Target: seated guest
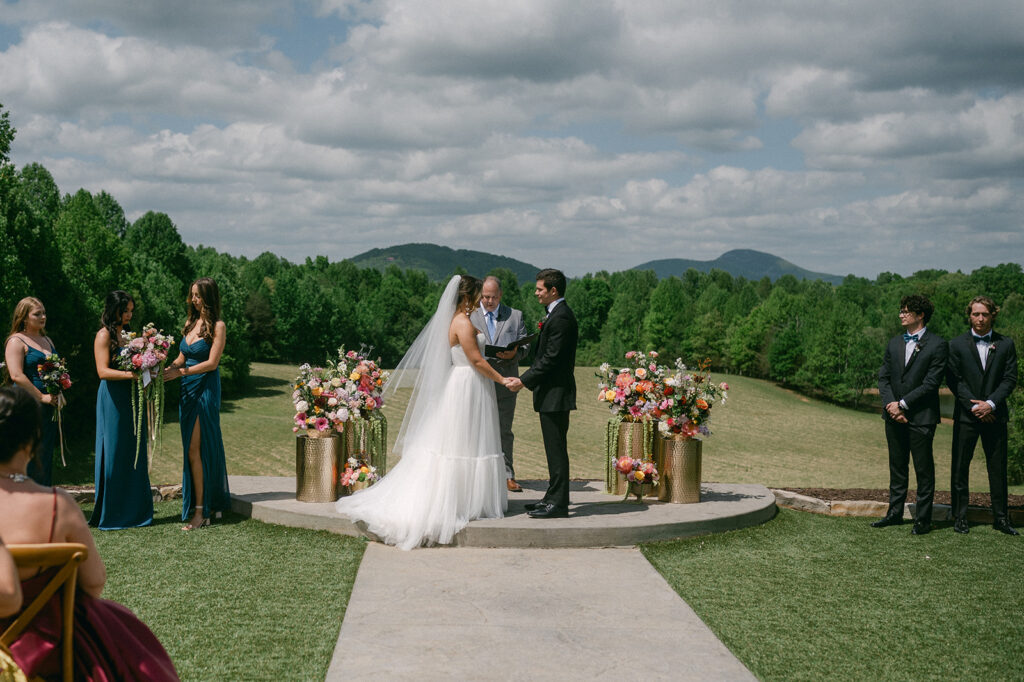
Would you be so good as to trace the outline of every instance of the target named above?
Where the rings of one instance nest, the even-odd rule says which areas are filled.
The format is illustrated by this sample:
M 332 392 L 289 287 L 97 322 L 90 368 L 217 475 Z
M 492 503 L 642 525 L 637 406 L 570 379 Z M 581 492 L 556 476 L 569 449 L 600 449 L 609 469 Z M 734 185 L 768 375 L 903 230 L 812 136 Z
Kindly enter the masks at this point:
M 22 593 L 17 569 L 13 559 L 4 545 L 0 541 L 0 617 L 8 616 L 20 611 L 22 604 Z
M 26 469 L 41 439 L 40 407 L 34 398 L 17 385 L 0 388 L 0 540 L 7 545 L 61 542 L 81 543 L 88 548 L 88 557 L 79 566 L 74 616 L 75 680 L 178 680 L 177 674 L 169 657 L 154 635 L 126 607 L 100 598 L 106 579 L 105 569 L 83 514 L 71 496 L 61 490 L 40 486 L 27 476 Z M 10 646 L 14 660 L 27 676 L 47 679 L 60 676 L 60 595 L 58 591 Z M 24 602 L 29 603 L 44 587 L 58 569 L 52 568 L 41 572 L 25 569 L 19 575 Z M 0 619 L 0 632 L 14 620 L 12 616 Z

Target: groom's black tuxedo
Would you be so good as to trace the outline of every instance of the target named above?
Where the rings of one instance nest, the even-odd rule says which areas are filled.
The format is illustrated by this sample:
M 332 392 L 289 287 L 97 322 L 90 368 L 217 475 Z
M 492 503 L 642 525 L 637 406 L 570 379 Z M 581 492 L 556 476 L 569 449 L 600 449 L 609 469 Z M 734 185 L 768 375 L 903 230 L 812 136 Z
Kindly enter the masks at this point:
M 520 378 L 524 386 L 533 392 L 534 409 L 539 413 L 550 477 L 549 487 L 542 501 L 565 511 L 569 503 L 569 464 L 567 446 L 567 435 L 569 423 L 569 412 L 576 409 L 576 388 L 574 374 L 575 357 L 578 338 L 578 326 L 575 315 L 563 299 L 543 321 L 532 366 Z
M 948 344 L 943 338 L 925 330 L 909 357 L 906 361 L 907 344 L 902 335 L 892 338 L 887 345 L 883 362 L 878 375 L 878 387 L 882 402 L 889 456 L 890 478 L 889 505 L 886 518 L 902 518 L 908 487 L 910 458 L 913 457 L 917 483 L 916 521 L 925 525 L 930 524 L 935 483 L 933 445 L 936 424 L 940 421 L 938 390 L 943 380 L 947 361 Z M 905 407 L 903 411 L 908 423 L 897 423 L 883 407 L 900 401 Z
M 965 519 L 969 493 L 969 466 L 979 437 L 986 457 L 994 521 L 1007 520 L 1007 425 L 1009 413 L 1006 401 L 1016 386 L 1018 377 L 1017 354 L 1013 340 L 993 331 L 984 368 L 972 332 L 968 332 L 950 341 L 947 382 L 955 397 L 951 484 L 954 518 Z M 995 405 L 993 422 L 982 422 L 972 412 L 973 400 L 991 401 Z

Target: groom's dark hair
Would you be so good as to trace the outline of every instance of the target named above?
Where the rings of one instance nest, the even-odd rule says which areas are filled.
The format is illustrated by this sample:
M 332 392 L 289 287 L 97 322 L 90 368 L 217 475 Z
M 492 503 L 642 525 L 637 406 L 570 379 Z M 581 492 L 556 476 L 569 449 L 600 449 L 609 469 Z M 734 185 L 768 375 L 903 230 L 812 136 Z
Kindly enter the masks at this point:
M 546 268 L 537 273 L 536 278 L 537 281 L 543 281 L 545 288 L 550 289 L 556 289 L 561 296 L 565 297 L 566 280 L 565 276 L 559 269 Z

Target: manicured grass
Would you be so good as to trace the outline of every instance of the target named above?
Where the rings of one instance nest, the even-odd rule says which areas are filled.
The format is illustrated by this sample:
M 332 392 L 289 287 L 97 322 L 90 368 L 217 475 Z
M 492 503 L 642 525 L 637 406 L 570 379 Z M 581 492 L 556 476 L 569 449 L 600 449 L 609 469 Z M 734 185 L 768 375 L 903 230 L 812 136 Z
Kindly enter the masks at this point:
M 796 394 L 765 381 L 721 374 L 713 379 L 730 383 L 728 404 L 714 408 L 713 435 L 704 441 L 703 479 L 707 481 L 759 483 L 775 487 L 887 488 L 888 462 L 882 421 L 878 415 L 850 410 Z M 296 366 L 254 363 L 252 370 L 254 387 L 248 395 L 223 402 L 221 420 L 229 473 L 237 475 L 294 475 L 295 442 L 291 429 L 290 383 L 297 371 Z M 597 402 L 594 368 L 577 368 L 578 410 L 571 415 L 569 438 L 572 477 L 598 479 L 604 476 L 604 432 L 609 413 L 605 404 Z M 524 390 L 518 400 L 514 425 L 516 473 L 521 479 L 546 479 L 547 471 L 538 418 L 532 407 L 532 395 Z M 163 446 L 155 458 L 150 479 L 155 483 L 181 482 L 182 460 L 179 426 L 173 420 L 165 425 Z M 937 489 L 949 490 L 951 424 L 941 424 L 935 442 Z M 409 394 L 402 390 L 384 408 L 389 424 L 389 443 L 394 443 Z M 55 469 L 59 482 L 92 484 L 91 453 L 84 454 L 90 465 L 67 470 Z M 980 445 L 971 469 L 971 490 L 989 490 Z M 1013 486 L 1010 492 L 1024 495 L 1024 486 Z M 176 406 L 168 405 L 168 415 L 176 414 Z
M 924 537 L 911 537 L 908 526 L 873 530 L 865 519 L 827 517 L 782 509 L 775 520 L 755 528 L 718 535 L 642 546 L 643 553 L 714 632 L 762 680 L 972 679 L 1021 679 L 1024 675 L 1024 622 L 1020 617 L 1021 594 L 1024 590 L 1024 541 L 999 534 L 988 526 L 974 526 L 968 536 L 956 535 L 948 525 Z
M 270 525 L 233 515 L 210 527 L 187 533 L 180 530 L 181 501 L 158 503 L 153 527 L 122 531 L 93 531 L 109 577 L 103 597 L 128 605 L 154 632 L 170 654 L 183 680 L 322 680 L 327 670 L 365 545 L 363 540 L 328 533 Z

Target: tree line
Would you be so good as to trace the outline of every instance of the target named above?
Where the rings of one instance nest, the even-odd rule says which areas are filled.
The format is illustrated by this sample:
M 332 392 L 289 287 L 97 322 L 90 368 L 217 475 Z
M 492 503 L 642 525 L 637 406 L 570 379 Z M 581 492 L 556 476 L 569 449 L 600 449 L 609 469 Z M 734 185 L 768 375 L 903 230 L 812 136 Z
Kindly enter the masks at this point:
M 188 285 L 198 276 L 212 276 L 220 285 L 229 341 L 221 365 L 226 393 L 246 390 L 251 361 L 318 363 L 340 346 L 369 346 L 385 367 L 395 365 L 433 311 L 444 285 L 420 271 L 391 266 L 381 271 L 319 256 L 295 264 L 268 251 L 252 259 L 185 244 L 169 215 L 151 211 L 130 223 L 118 201 L 107 192 L 62 194 L 47 169 L 35 162 L 16 170 L 8 156 L 15 132 L 4 112 L 0 114 L 0 310 L 9 319 L 15 303 L 27 294 L 39 297 L 48 308 L 48 330 L 72 368 L 77 397 L 91 396 L 97 385 L 90 349 L 106 292 L 124 288 L 136 298 L 136 323 L 150 322 L 180 337 Z M 787 276 L 753 281 L 716 270 L 706 273 L 691 269 L 681 277 L 657 278 L 653 271 L 596 272 L 570 280 L 565 294 L 580 323 L 579 366 L 615 362 L 629 349 L 655 350 L 669 358 L 682 357 L 689 365 L 708 358 L 714 370 L 766 379 L 846 406 L 874 406 L 877 400 L 872 394 L 887 339 L 899 331 L 899 299 L 910 292 L 928 295 L 937 308 L 928 328 L 949 339 L 967 330 L 964 306 L 974 295 L 988 294 L 1002 307 L 995 329 L 1014 338 L 1019 348 L 1024 340 L 1024 273 L 1018 263 L 978 268 L 970 273 L 925 270 L 906 277 L 886 271 L 873 280 L 849 275 L 839 286 Z M 504 302 L 523 311 L 529 329 L 544 313 L 532 296 L 534 281 L 520 282 L 512 271 L 500 268 L 489 272 L 503 280 Z M 1012 397 L 1011 480 L 1024 479 L 1024 400 L 1020 389 Z M 92 400 L 79 398 L 68 405 L 69 418 L 91 434 Z

